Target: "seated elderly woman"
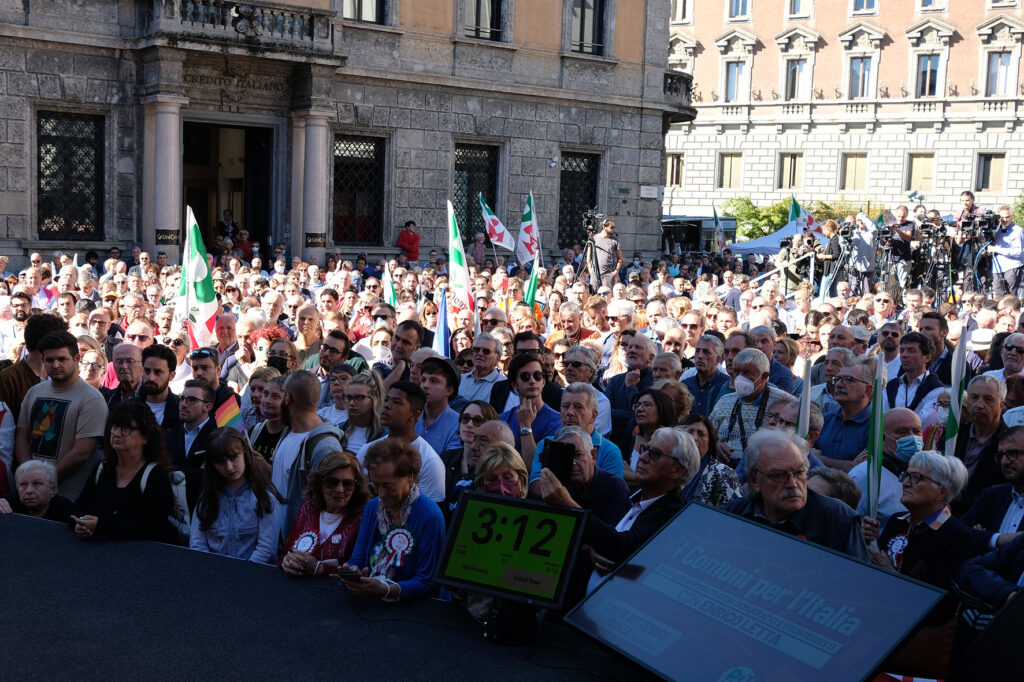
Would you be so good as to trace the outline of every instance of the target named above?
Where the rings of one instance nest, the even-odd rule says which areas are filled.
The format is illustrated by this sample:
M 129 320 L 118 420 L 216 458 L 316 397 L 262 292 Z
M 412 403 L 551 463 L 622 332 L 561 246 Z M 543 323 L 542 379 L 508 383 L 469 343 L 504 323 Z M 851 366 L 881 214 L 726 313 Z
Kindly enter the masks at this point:
M 73 502 L 57 494 L 58 485 L 56 468 L 51 462 L 37 460 L 29 460 L 19 466 L 15 473 L 15 493 L 0 497 L 0 514 L 9 513 L 22 514 L 64 523 L 69 522 L 73 507 Z
M 683 420 L 682 428 L 694 439 L 700 460 L 699 469 L 695 471 L 692 479 L 683 490 L 684 499 L 688 502 L 693 501 L 716 507 L 723 507 L 742 495 L 742 487 L 735 470 L 716 459 L 718 441 L 717 433 L 709 419 L 705 416 L 698 414 L 691 414 Z
M 923 451 L 914 455 L 900 478 L 903 488 L 901 503 L 909 511 L 891 516 L 879 535 L 879 522 L 867 517 L 861 521 L 867 541 L 877 537 L 879 550 L 869 549 L 873 563 L 947 590 L 961 566 L 972 554 L 972 538 L 969 528 L 962 522 L 952 516 L 948 505 L 954 500 L 966 484 L 968 475 L 965 465 L 956 457 L 947 457 L 935 451 Z M 956 603 L 951 602 L 946 606 L 954 607 Z
M 367 449 L 364 464 L 374 489 L 379 495 L 367 503 L 356 544 L 349 563 L 341 565 L 338 574 L 347 589 L 357 595 L 377 596 L 388 602 L 430 595 L 435 591 L 431 577 L 444 544 L 445 526 L 443 515 L 435 502 L 420 494 L 418 486 L 421 459 L 418 451 L 406 441 L 395 438 L 384 438 Z
M 169 518 L 176 505 L 168 472 L 170 466 L 161 429 L 149 407 L 144 402 L 124 402 L 114 406 L 109 413 L 104 441 L 105 458 L 89 477 L 75 506 L 76 516 L 71 516 L 76 534 L 81 538 L 89 538 L 95 535 L 115 539 L 146 539 L 174 543 L 178 542 L 178 533 Z
M 335 573 L 339 565 L 349 559 L 356 542 L 364 508 L 370 495 L 365 477 L 354 455 L 336 452 L 328 454 L 308 477 L 304 504 L 300 507 L 285 546 L 287 549 L 280 562 L 282 569 L 290 575 L 329 575 Z

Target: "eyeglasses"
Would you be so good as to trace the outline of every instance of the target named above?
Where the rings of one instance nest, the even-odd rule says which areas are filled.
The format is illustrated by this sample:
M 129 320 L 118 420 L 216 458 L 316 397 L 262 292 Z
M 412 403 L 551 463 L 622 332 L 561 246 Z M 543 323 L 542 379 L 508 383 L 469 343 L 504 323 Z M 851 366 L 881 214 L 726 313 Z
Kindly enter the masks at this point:
M 669 457 L 673 459 L 679 460 L 669 453 L 667 453 L 657 448 L 645 444 L 640 446 L 637 453 L 641 456 L 646 455 L 651 462 L 658 462 L 664 457 Z
M 202 348 L 191 351 L 188 357 L 193 360 L 208 358 L 215 359 L 219 356 L 211 349 L 205 348 Z
M 112 425 L 110 429 L 111 435 L 120 435 L 124 436 L 128 435 L 134 431 L 139 430 L 139 427 L 134 425 L 122 426 Z
M 184 346 L 185 344 L 184 340 L 180 338 L 174 337 L 164 337 L 162 340 L 162 344 L 168 346 L 172 345 L 177 346 Z
M 532 378 L 534 381 L 539 382 L 543 381 L 544 377 L 543 372 L 539 371 L 530 372 L 528 371 L 521 371 L 518 376 L 520 382 L 528 382 Z
M 861 383 L 867 385 L 871 385 L 871 383 L 857 378 L 843 375 L 839 375 L 833 378 L 833 384 L 854 382 Z
M 581 368 L 585 366 L 590 366 L 586 362 L 575 360 L 569 361 L 565 361 L 565 365 L 572 368 L 577 369 Z
M 347 395 L 343 396 L 343 400 L 349 403 L 358 403 L 365 399 L 370 398 L 367 395 L 355 394 L 352 395 Z
M 766 478 L 773 483 L 778 484 L 785 484 L 791 476 L 797 482 L 806 480 L 808 468 L 801 468 L 793 471 L 783 471 L 759 472 L 761 476 Z
M 470 350 L 477 354 L 482 354 L 486 356 L 491 355 L 493 351 L 491 349 L 483 347 L 474 347 Z
M 150 339 L 152 336 L 145 334 L 127 334 L 126 339 L 130 341 L 140 341 L 144 342 Z
M 874 302 L 879 303 L 887 303 L 887 304 L 892 302 L 891 300 L 882 298 L 876 298 L 875 300 L 874 298 Z
M 486 326 L 491 326 L 499 324 L 500 322 L 499 320 L 491 318 L 483 318 L 481 321 L 481 326 L 488 325 Z
M 103 369 L 105 365 L 101 363 L 95 362 L 90 363 L 84 363 L 81 365 L 85 368 L 90 368 L 94 370 L 99 371 Z
M 336 488 L 339 484 L 346 490 L 353 490 L 356 484 L 355 480 L 347 478 L 328 477 L 324 479 L 323 484 L 325 488 Z
M 339 383 L 352 380 L 349 374 L 343 372 L 329 376 L 329 383 L 333 384 L 335 383 Z
M 472 422 L 473 426 L 479 427 L 487 421 L 483 416 L 462 414 L 459 419 L 459 423 L 464 425 Z
M 899 480 L 901 483 L 909 480 L 912 485 L 917 485 L 924 480 L 927 480 L 937 485 L 941 485 L 937 481 L 919 472 L 913 472 L 905 471 L 900 473 Z
M 681 324 L 681 327 L 685 329 L 698 329 L 702 326 L 698 324 Z
M 194 404 L 198 402 L 209 404 L 213 404 L 211 402 L 195 396 L 182 396 L 179 401 L 181 404 L 190 405 Z
M 772 426 L 782 425 L 787 428 L 791 428 L 795 429 L 798 425 L 796 423 L 786 420 L 776 414 L 768 413 L 765 418 L 767 425 Z
M 462 360 L 456 361 L 456 366 L 463 368 L 473 368 L 474 364 L 472 360 Z
M 1015 352 L 1019 354 L 1024 354 L 1024 346 L 1017 346 L 1010 344 L 1004 344 L 1003 347 L 1006 350 Z
M 290 360 L 291 358 L 288 353 L 271 352 L 266 356 L 269 358 L 277 358 L 281 359 Z
M 322 345 L 320 351 L 321 353 L 336 354 L 340 354 L 344 352 L 342 349 L 331 346 L 326 345 Z
M 384 313 L 382 314 L 376 314 L 372 315 L 372 320 L 377 320 L 381 319 L 386 320 L 390 319 L 390 314 Z

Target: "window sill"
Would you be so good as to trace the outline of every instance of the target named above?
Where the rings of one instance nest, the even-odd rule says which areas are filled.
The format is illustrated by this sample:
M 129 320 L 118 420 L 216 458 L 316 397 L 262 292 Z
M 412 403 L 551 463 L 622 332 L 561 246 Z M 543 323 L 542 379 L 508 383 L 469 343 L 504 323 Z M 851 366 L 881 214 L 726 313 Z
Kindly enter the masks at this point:
M 750 16 L 739 16 L 737 17 L 731 17 L 727 18 L 727 23 L 749 23 L 751 20 Z
M 599 63 L 610 65 L 617 65 L 621 60 L 611 57 L 573 52 L 566 52 L 564 51 L 559 53 L 562 59 L 566 59 L 566 58 Z
M 786 21 L 803 20 L 808 20 L 812 18 L 809 12 L 808 13 L 804 13 L 788 15 L 786 17 Z
M 346 29 L 356 29 L 389 33 L 397 35 L 404 35 L 405 30 L 401 28 L 387 25 L 346 19 L 336 19 L 335 23 L 342 26 Z
M 457 36 L 452 38 L 452 43 L 458 45 L 471 45 L 483 47 L 487 47 L 515 52 L 521 48 L 516 44 L 482 39 L 472 38 L 464 36 Z

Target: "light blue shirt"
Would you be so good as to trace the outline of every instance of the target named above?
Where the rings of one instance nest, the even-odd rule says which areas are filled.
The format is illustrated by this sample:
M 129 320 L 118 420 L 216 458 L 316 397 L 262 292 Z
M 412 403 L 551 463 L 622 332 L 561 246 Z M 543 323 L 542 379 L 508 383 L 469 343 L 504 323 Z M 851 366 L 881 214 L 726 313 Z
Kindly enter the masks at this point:
M 492 389 L 495 383 L 505 378 L 503 374 L 496 368 L 493 372 L 481 379 L 477 379 L 474 375 L 472 371 L 461 376 L 459 392 L 459 396 L 467 401 L 478 400 L 489 401 Z
M 209 420 L 209 417 L 193 429 L 190 429 L 183 423 L 184 437 L 185 455 L 187 456 L 194 442 L 202 429 Z
M 987 249 L 994 254 L 994 273 L 1001 273 L 1008 272 L 1024 266 L 1024 229 L 1012 223 L 1008 231 L 1004 233 L 1002 226 L 996 229 L 992 243 Z
M 429 443 L 436 453 L 441 453 L 451 449 L 461 448 L 462 444 L 459 434 L 459 414 L 450 407 L 446 407 L 429 426 L 425 423 L 426 413 L 425 409 L 415 426 L 416 433 Z
M 273 495 L 269 495 L 272 509 L 260 517 L 257 513 L 257 498 L 247 483 L 236 491 L 226 484 L 219 493 L 219 510 L 218 517 L 208 530 L 202 530 L 198 515 L 194 516 L 190 528 L 190 549 L 208 552 L 263 564 L 272 563 L 276 560 L 279 516 L 279 505 Z

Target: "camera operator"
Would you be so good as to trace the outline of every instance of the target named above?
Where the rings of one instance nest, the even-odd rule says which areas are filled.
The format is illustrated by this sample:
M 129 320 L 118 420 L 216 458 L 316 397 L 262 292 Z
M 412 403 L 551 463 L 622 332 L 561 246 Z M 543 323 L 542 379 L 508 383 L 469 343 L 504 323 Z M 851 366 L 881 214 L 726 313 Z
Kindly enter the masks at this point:
M 856 226 L 853 232 L 852 240 L 849 272 L 852 276 L 851 286 L 853 295 L 860 296 L 870 294 L 874 279 L 876 267 L 876 229 L 874 223 L 861 214 L 856 217 Z
M 796 290 L 800 283 L 806 280 L 809 275 L 809 259 L 805 259 L 797 263 L 789 263 L 814 250 L 821 251 L 820 244 L 816 250 L 817 240 L 808 229 L 802 233 L 796 235 L 790 239 L 783 240 L 780 244 L 780 251 L 775 260 L 780 267 L 785 266 L 783 271 L 784 275 L 783 286 L 785 294 Z
M 895 211 L 896 223 L 892 225 L 893 233 L 891 241 L 891 254 L 893 266 L 900 288 L 904 290 L 909 287 L 912 264 L 911 242 L 915 240 L 916 224 L 908 219 L 909 212 L 906 206 L 900 204 Z
M 823 282 L 829 282 L 829 288 L 826 295 L 830 297 L 835 296 L 835 289 L 838 272 L 839 263 L 842 253 L 841 242 L 839 236 L 839 224 L 834 220 L 827 220 L 822 226 L 822 231 L 829 241 L 823 252 L 819 257 L 824 263 Z
M 999 297 L 1009 294 L 1016 295 L 1024 262 L 1024 229 L 1015 224 L 1011 207 L 1003 204 L 998 210 L 999 225 L 994 234 L 991 244 L 985 250 L 993 256 L 993 274 L 994 296 Z
M 601 233 L 592 237 L 595 247 L 598 270 L 597 277 L 592 276 L 591 281 L 595 291 L 601 286 L 611 288 L 615 283 L 624 263 L 619 244 L 615 236 L 615 222 L 610 219 L 605 219 L 601 224 Z
M 965 230 L 965 226 L 973 226 L 974 218 L 983 214 L 983 209 L 974 203 L 974 194 L 969 191 L 965 191 L 960 194 L 962 208 L 956 218 L 957 228 L 954 236 L 954 240 L 957 247 L 953 260 L 958 269 L 964 271 L 971 271 L 974 267 L 975 256 L 980 245 L 979 236 L 974 230 L 969 235 Z

